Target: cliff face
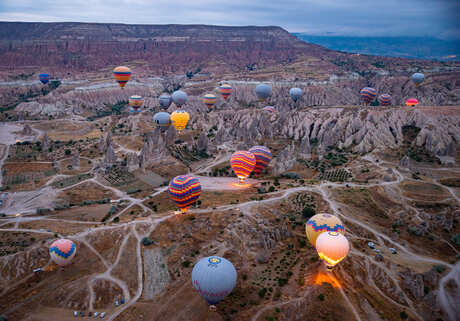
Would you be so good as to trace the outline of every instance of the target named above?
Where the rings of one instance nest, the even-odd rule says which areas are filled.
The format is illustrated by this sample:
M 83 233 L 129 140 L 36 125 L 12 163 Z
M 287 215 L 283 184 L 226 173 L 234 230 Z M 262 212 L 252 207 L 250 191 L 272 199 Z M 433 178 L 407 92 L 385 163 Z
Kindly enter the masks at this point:
M 154 72 L 175 72 L 192 70 L 210 64 L 225 64 L 224 69 L 238 70 L 254 64 L 268 64 L 292 61 L 295 57 L 306 50 L 322 52 L 327 50 L 313 44 L 305 44 L 280 27 L 230 27 L 195 25 L 139 25 L 72 23 L 26 23 L 0 22 L 0 65 L 12 69 L 25 66 L 60 67 L 77 71 L 93 70 L 134 60 L 147 61 L 148 69 Z

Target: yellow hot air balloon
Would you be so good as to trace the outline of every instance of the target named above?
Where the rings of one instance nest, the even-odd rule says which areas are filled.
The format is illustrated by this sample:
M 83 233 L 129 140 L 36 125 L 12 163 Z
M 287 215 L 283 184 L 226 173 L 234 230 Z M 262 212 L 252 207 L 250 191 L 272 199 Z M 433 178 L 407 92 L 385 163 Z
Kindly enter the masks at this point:
M 189 114 L 186 111 L 182 110 L 177 110 L 172 113 L 170 117 L 171 122 L 175 129 L 180 133 L 186 127 L 188 122 L 190 118 Z
M 116 80 L 119 84 L 122 89 L 123 89 L 126 84 L 129 80 L 131 76 L 131 71 L 129 67 L 123 66 L 118 66 L 113 70 L 113 74 Z
M 307 221 L 306 226 L 306 234 L 309 241 L 315 247 L 316 240 L 319 235 L 324 232 L 338 232 L 344 234 L 345 230 L 344 226 L 340 219 L 336 216 L 329 214 L 325 213 L 321 213 L 313 216 Z
M 319 256 L 325 263 L 327 268 L 330 270 L 337 264 L 344 259 L 347 255 L 349 251 L 349 242 L 345 236 L 337 232 L 325 232 L 320 234 L 316 240 L 316 249 Z

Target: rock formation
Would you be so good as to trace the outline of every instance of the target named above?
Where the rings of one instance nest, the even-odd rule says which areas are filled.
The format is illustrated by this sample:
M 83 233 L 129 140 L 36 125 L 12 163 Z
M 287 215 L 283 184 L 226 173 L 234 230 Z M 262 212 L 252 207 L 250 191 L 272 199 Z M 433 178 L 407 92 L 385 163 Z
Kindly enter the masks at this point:
M 111 166 L 115 164 L 117 160 L 117 158 L 112 145 L 111 144 L 107 146 L 105 157 L 103 162 L 105 166 Z
M 21 135 L 25 136 L 29 136 L 33 135 L 33 131 L 29 124 L 25 124 L 22 131 L 21 130 Z
M 139 163 L 141 168 L 145 168 L 156 163 L 159 163 L 164 160 L 170 155 L 167 148 L 160 133 L 160 129 L 156 128 L 153 133 L 148 133 L 146 138 L 148 138 L 144 144 L 139 156 Z
M 101 153 L 105 152 L 106 147 L 105 143 L 105 139 L 103 135 L 101 135 L 99 139 L 98 146 L 98 151 Z
M 49 149 L 50 145 L 49 137 L 48 136 L 47 132 L 45 132 L 42 137 L 41 144 L 41 145 L 43 149 L 43 150 L 47 151 Z
M 132 171 L 138 169 L 140 165 L 139 157 L 137 153 L 131 152 L 127 154 L 127 166 L 129 171 Z
M 197 147 L 198 151 L 207 151 L 209 141 L 207 136 L 205 132 L 203 130 L 200 135 L 197 142 Z
M 80 169 L 80 157 L 78 152 L 75 152 L 72 158 L 72 167 L 75 169 Z

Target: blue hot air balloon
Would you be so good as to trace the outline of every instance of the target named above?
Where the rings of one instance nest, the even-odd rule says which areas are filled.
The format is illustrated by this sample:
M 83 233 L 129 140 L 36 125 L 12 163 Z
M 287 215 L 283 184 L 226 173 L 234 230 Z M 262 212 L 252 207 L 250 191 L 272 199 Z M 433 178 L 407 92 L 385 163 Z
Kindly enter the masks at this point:
M 302 89 L 298 88 L 291 88 L 289 92 L 291 97 L 294 102 L 296 102 L 302 95 Z
M 162 109 L 168 109 L 172 102 L 171 96 L 167 94 L 161 94 L 159 98 L 159 102 Z
M 43 74 L 39 74 L 39 80 L 43 83 L 41 84 L 46 84 L 48 83 L 50 79 L 50 75 L 47 73 L 41 73 Z
M 420 73 L 414 73 L 411 77 L 412 80 L 416 86 L 420 85 L 424 80 L 424 74 Z
M 170 125 L 171 124 L 170 115 L 169 113 L 165 112 L 159 112 L 154 115 L 153 120 L 158 127 L 159 127 L 161 131 L 166 131 Z
M 266 84 L 260 84 L 258 85 L 257 85 L 255 90 L 257 95 L 258 99 L 262 102 L 271 95 L 271 91 L 272 91 L 270 86 Z
M 203 258 L 196 263 L 192 271 L 192 281 L 195 289 L 203 299 L 204 299 L 212 306 L 218 303 L 230 294 L 236 284 L 237 278 L 237 272 L 232 263 L 224 258 L 216 256 L 211 256 L 209 257 Z
M 187 99 L 187 94 L 184 92 L 180 90 L 176 91 L 172 94 L 172 100 L 176 105 L 179 108 L 186 103 Z

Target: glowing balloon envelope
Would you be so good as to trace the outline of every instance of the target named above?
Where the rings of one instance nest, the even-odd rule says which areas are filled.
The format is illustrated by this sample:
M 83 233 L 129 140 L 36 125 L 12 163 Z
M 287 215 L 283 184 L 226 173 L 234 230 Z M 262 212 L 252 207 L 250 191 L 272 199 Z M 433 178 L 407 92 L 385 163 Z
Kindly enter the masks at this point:
M 50 75 L 46 73 L 42 73 L 40 74 L 39 75 L 39 79 L 42 84 L 46 84 L 48 83 L 50 79 Z
M 170 125 L 171 123 L 170 117 L 169 113 L 165 112 L 159 112 L 154 115 L 153 120 L 157 126 L 162 130 L 160 131 L 166 131 Z
M 74 242 L 70 240 L 66 239 L 59 239 L 51 244 L 49 251 L 51 258 L 57 265 L 61 266 L 65 266 L 69 264 L 75 255 L 76 251 L 76 246 Z
M 344 226 L 341 220 L 337 216 L 325 213 L 321 213 L 313 216 L 307 221 L 306 226 L 306 234 L 309 241 L 313 246 L 316 246 L 316 242 L 317 238 L 321 233 L 328 232 L 338 232 L 344 234 L 345 230 Z
M 167 109 L 168 109 L 172 102 L 172 99 L 170 95 L 163 93 L 165 94 L 161 94 L 159 98 L 159 102 L 161 107 L 166 110 Z
M 367 105 L 375 99 L 376 95 L 376 91 L 374 88 L 368 87 L 364 87 L 360 92 L 361 98 L 365 103 Z
M 237 278 L 237 273 L 232 263 L 224 258 L 216 256 L 210 256 L 199 260 L 195 265 L 192 271 L 192 282 L 195 289 L 201 297 L 207 301 L 210 305 L 214 305 L 218 303 L 230 294 L 236 284 Z
M 219 91 L 222 95 L 225 100 L 227 100 L 230 95 L 231 95 L 232 91 L 232 86 L 229 84 L 221 84 L 223 85 L 219 86 Z
M 129 80 L 131 76 L 131 69 L 125 66 L 118 66 L 113 70 L 113 74 L 116 80 L 119 84 L 121 88 L 124 88 L 126 84 Z
M 419 103 L 420 102 L 416 99 L 414 98 L 410 98 L 406 100 L 406 106 L 417 106 Z
M 185 175 L 181 175 L 172 179 L 169 185 L 169 192 L 171 198 L 181 210 L 184 214 L 192 204 L 196 202 L 199 197 L 201 193 L 201 185 L 198 179 L 192 176 Z
M 186 103 L 187 99 L 187 94 L 184 92 L 180 90 L 176 91 L 172 94 L 172 99 L 176 106 L 180 108 L 180 107 Z
M 349 251 L 349 243 L 346 237 L 340 233 L 336 232 L 324 232 L 319 235 L 316 241 L 316 248 L 317 252 L 320 257 L 325 263 L 328 269 L 332 269 L 332 268 L 346 257 Z
M 416 86 L 420 85 L 424 80 L 425 77 L 424 74 L 420 73 L 414 73 L 411 77 L 412 80 Z
M 138 95 L 132 95 L 134 96 L 130 96 L 129 100 L 129 104 L 135 111 L 139 111 L 140 107 L 142 106 L 144 101 L 142 97 Z
M 262 173 L 267 167 L 272 158 L 273 157 L 271 152 L 267 147 L 263 146 L 255 146 L 250 149 L 249 150 L 248 152 L 253 154 L 255 156 L 256 160 L 256 164 L 254 169 L 254 173 L 258 175 Z
M 239 179 L 242 184 L 245 178 L 247 178 L 254 169 L 256 164 L 256 160 L 255 156 L 251 153 L 247 151 L 236 151 L 231 157 L 230 163 L 233 170 L 236 175 Z
M 271 95 L 271 91 L 272 91 L 270 86 L 266 84 L 261 84 L 257 85 L 255 90 L 256 92 L 256 94 L 260 101 L 262 102 Z
M 391 103 L 392 97 L 388 94 L 383 94 L 378 97 L 379 104 L 382 106 L 387 106 L 391 105 Z
M 182 110 L 176 110 L 170 115 L 171 122 L 175 129 L 180 132 L 181 131 L 185 129 L 190 118 L 189 114 L 186 111 Z
M 205 104 L 210 110 L 213 107 L 217 100 L 217 97 L 213 94 L 206 94 L 203 98 Z
M 301 99 L 302 93 L 302 89 L 298 88 L 291 88 L 289 92 L 292 99 L 295 103 L 300 97 Z

